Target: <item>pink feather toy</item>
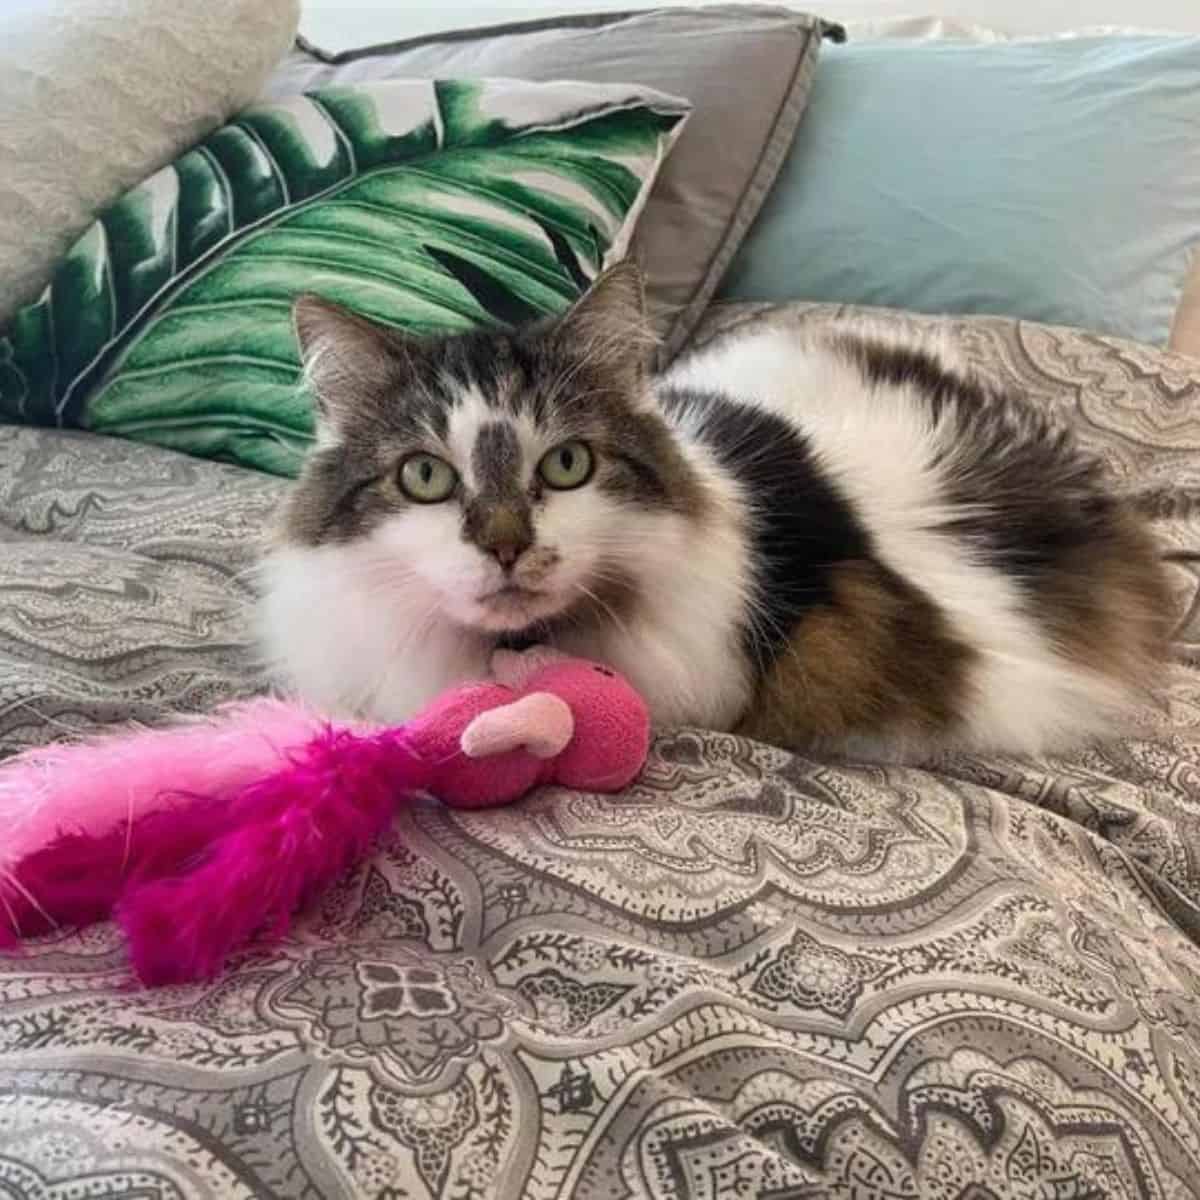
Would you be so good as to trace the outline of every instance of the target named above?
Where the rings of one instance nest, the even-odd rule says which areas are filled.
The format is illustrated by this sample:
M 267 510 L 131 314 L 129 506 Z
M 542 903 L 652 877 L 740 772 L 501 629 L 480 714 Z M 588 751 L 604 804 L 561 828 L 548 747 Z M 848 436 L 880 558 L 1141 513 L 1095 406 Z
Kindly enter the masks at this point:
M 405 797 L 428 792 L 453 807 L 476 808 L 510 803 L 535 787 L 552 783 L 597 792 L 621 790 L 638 775 L 649 747 L 649 717 L 643 700 L 625 680 L 604 666 L 538 649 L 495 654 L 492 681 L 465 685 L 443 695 L 414 720 L 393 728 L 335 725 L 299 705 L 271 699 L 247 702 L 196 723 L 29 750 L 0 767 L 0 946 L 13 947 L 25 938 L 115 917 L 124 930 L 134 971 L 149 986 L 212 978 L 239 945 L 284 936 L 295 913 L 366 854 Z

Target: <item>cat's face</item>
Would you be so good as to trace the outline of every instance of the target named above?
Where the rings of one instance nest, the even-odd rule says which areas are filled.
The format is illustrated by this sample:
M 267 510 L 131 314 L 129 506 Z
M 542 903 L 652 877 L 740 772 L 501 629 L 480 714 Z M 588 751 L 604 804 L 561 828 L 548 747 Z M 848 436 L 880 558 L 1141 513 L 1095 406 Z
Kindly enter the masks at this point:
M 285 510 L 284 537 L 294 547 L 346 546 L 380 590 L 403 589 L 409 612 L 414 598 L 462 626 L 491 634 L 519 631 L 587 609 L 617 610 L 637 581 L 637 565 L 658 520 L 692 503 L 690 470 L 646 393 L 644 366 L 649 347 L 636 268 L 625 265 L 610 270 L 566 316 L 553 324 L 517 333 L 478 333 L 443 339 L 417 340 L 313 298 L 298 302 L 295 323 L 318 408 L 318 442 Z

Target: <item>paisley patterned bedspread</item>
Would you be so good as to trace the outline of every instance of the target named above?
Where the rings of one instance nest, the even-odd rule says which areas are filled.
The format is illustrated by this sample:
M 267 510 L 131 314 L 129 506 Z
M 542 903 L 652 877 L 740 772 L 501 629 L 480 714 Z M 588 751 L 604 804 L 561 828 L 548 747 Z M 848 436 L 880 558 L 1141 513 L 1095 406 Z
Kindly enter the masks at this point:
M 1156 513 L 1178 587 L 1178 660 L 1126 739 L 1068 762 L 947 761 L 936 771 L 835 766 L 712 733 L 684 729 L 661 737 L 640 783 L 617 799 L 547 791 L 509 810 L 479 815 L 424 807 L 403 816 L 371 862 L 334 889 L 285 947 L 243 957 L 213 986 L 135 991 L 109 928 L 44 941 L 23 958 L 0 960 L 0 1196 L 39 1198 L 606 1198 L 937 1200 L 1200 1197 L 1200 618 L 1200 364 L 1109 339 L 996 319 L 951 325 L 978 368 L 1061 412 Z M 0 744 L 5 749 L 118 719 L 158 720 L 260 687 L 244 621 L 254 543 L 279 481 L 87 435 L 1 428 L 0 441 Z M 828 322 L 853 313 L 797 305 L 773 316 L 748 307 L 715 311 L 705 335 L 742 320 Z

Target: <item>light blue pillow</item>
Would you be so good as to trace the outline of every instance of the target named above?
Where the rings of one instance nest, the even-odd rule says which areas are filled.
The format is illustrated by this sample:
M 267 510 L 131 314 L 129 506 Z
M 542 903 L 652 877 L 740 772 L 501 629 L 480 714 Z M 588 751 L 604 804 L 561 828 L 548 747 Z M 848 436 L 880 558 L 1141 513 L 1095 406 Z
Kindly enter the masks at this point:
M 991 44 L 884 41 L 825 48 L 807 112 L 779 179 L 722 284 L 721 298 L 741 300 L 805 299 L 891 306 L 940 313 L 997 313 L 1074 326 L 1160 344 L 1166 341 L 1200 229 L 1200 37 L 1124 36 Z

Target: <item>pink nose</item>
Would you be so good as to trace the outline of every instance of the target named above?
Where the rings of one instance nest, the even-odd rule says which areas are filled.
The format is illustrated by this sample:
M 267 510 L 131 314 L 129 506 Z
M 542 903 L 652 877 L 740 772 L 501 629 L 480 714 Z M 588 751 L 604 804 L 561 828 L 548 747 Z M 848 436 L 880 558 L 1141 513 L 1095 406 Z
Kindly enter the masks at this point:
M 505 542 L 490 547 L 490 551 L 503 568 L 508 569 L 514 565 L 526 548 L 525 544 L 514 542 Z

